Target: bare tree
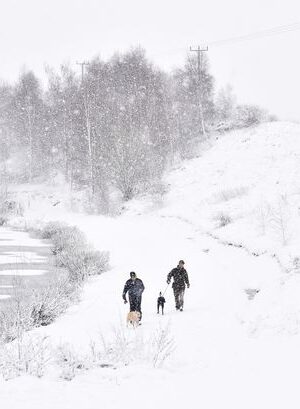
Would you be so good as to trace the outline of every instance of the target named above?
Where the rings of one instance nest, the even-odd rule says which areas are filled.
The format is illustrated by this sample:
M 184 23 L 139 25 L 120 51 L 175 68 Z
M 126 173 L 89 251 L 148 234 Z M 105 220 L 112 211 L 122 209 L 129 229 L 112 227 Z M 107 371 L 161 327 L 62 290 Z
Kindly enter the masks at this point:
M 29 71 L 22 74 L 16 87 L 13 99 L 12 118 L 12 125 L 15 130 L 18 140 L 19 145 L 27 147 L 28 167 L 28 178 L 31 182 L 35 170 L 41 169 L 41 158 L 44 152 L 43 149 L 45 125 L 44 120 L 45 111 L 42 97 L 42 93 L 39 82 L 33 72 Z M 45 169 L 45 158 L 43 158 L 43 169 Z

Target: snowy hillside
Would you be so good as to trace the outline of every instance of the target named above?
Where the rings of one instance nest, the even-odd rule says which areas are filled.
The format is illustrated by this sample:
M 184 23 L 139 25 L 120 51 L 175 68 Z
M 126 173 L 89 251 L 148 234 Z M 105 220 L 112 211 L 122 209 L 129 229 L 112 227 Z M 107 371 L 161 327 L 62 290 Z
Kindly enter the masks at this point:
M 214 231 L 218 237 L 248 246 L 252 249 L 259 251 L 265 249 L 276 252 L 284 245 L 292 246 L 298 243 L 300 231 L 299 205 L 300 191 L 299 183 L 300 177 L 300 125 L 288 123 L 270 123 L 246 130 L 234 131 L 221 137 L 213 148 L 204 153 L 202 157 L 186 163 L 176 171 L 171 173 L 167 179 L 171 186 L 170 193 L 167 198 L 166 206 L 168 215 L 173 214 L 197 224 L 207 231 Z
M 25 213 L 26 223 L 36 220 L 63 220 L 80 228 L 96 248 L 110 251 L 112 269 L 101 276 L 91 279 L 85 287 L 81 301 L 53 324 L 33 331 L 32 336 L 46 336 L 53 347 L 68 343 L 77 355 L 88 353 L 91 343 L 103 338 L 107 341 L 119 338 L 119 347 L 128 352 L 128 357 L 122 357 L 111 367 L 79 371 L 71 381 L 62 380 L 51 364 L 41 379 L 27 376 L 0 383 L 0 406 L 15 409 L 135 408 L 202 408 L 209 409 L 298 408 L 300 403 L 298 388 L 300 325 L 300 279 L 298 268 L 300 229 L 298 204 L 300 167 L 300 125 L 285 123 L 272 123 L 223 135 L 197 158 L 181 164 L 166 176 L 168 194 L 153 204 L 146 198 L 132 201 L 123 215 L 115 218 L 68 213 L 63 206 L 48 206 L 46 211 L 40 200 L 32 202 Z M 184 312 L 175 311 L 172 290 L 168 287 L 166 295 L 166 316 L 156 316 L 156 301 L 159 291 L 165 291 L 167 274 L 180 260 L 184 258 L 192 287 L 186 290 Z M 124 327 L 127 309 L 121 298 L 122 287 L 133 269 L 143 280 L 146 288 L 143 298 L 143 325 L 135 330 Z M 148 347 L 163 330 L 174 343 L 175 349 L 161 368 L 155 365 Z

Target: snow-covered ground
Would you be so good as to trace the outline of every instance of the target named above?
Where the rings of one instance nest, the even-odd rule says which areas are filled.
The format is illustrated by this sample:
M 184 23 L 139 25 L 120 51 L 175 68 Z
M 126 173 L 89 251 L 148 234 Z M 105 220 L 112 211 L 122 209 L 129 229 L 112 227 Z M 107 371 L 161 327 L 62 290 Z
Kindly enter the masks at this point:
M 177 347 L 162 368 L 153 368 L 153 362 L 142 360 L 129 365 L 94 369 L 81 373 L 69 382 L 59 378 L 59 374 L 48 371 L 42 379 L 27 376 L 0 383 L 0 406 L 15 409 L 135 408 L 212 408 L 299 408 L 298 378 L 300 359 L 299 347 L 300 337 L 300 280 L 296 259 L 300 251 L 297 246 L 300 236 L 297 201 L 299 197 L 300 147 L 300 126 L 286 123 L 274 123 L 225 135 L 198 158 L 183 164 L 166 177 L 170 189 L 163 201 L 153 204 L 147 197 L 130 203 L 125 213 L 116 218 L 69 213 L 61 205 L 44 207 L 32 201 L 24 216 L 29 224 L 35 219 L 63 220 L 80 228 L 96 248 L 111 251 L 111 270 L 101 276 L 92 278 L 84 289 L 80 303 L 72 307 L 51 326 L 34 330 L 33 336 L 47 335 L 52 345 L 68 343 L 82 354 L 100 334 L 109 339 L 119 327 L 129 339 L 136 338 L 145 344 L 157 330 L 168 327 Z M 168 288 L 166 294 L 166 316 L 156 316 L 156 301 L 159 291 L 165 291 L 167 274 L 180 260 L 184 258 L 192 286 L 186 291 L 185 312 L 175 312 L 172 291 Z M 121 296 L 124 283 L 132 270 L 143 280 L 146 288 L 143 298 L 143 325 L 136 330 L 123 327 L 128 307 L 123 304 Z M 249 300 L 246 290 L 259 290 L 254 299 Z M 227 245 L 228 242 L 244 246 L 240 248 Z

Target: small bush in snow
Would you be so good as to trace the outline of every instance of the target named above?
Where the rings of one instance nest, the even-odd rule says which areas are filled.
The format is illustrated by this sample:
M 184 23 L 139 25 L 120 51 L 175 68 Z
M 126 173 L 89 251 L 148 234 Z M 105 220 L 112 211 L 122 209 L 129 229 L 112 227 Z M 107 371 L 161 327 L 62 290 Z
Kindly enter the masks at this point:
M 52 239 L 53 236 L 58 234 L 62 232 L 67 226 L 66 224 L 59 222 L 49 222 L 41 229 L 40 234 L 41 238 L 44 239 Z
M 93 250 L 86 248 L 69 247 L 57 254 L 57 264 L 61 267 L 66 268 L 69 273 L 70 279 L 73 282 L 79 282 L 84 280 L 87 276 L 100 274 L 107 270 L 108 266 L 109 256 L 107 252 L 102 252 Z
M 0 226 L 2 226 L 7 223 L 9 216 L 22 216 L 24 212 L 22 205 L 18 202 L 10 198 L 10 193 L 8 192 L 8 188 L 6 180 L 4 183 L 1 181 L 4 184 L 0 184 Z
M 248 127 L 259 124 L 267 119 L 267 115 L 266 111 L 255 105 L 248 105 L 244 104 L 246 105 L 238 105 L 236 108 L 234 118 L 235 127 L 241 128 L 246 127 Z
M 67 226 L 56 233 L 52 236 L 51 240 L 53 244 L 53 254 L 57 255 L 59 253 L 63 251 L 75 251 L 78 249 L 86 247 L 86 242 L 84 234 L 76 227 Z
M 60 378 L 69 381 L 84 371 L 95 368 L 115 368 L 132 364 L 143 364 L 150 365 L 156 368 L 162 367 L 166 361 L 171 355 L 176 347 L 168 325 L 164 327 L 160 327 L 146 338 L 143 333 L 137 330 L 129 330 L 124 327 L 120 327 L 115 330 L 112 337 L 109 341 L 102 337 L 90 343 L 90 350 L 84 353 L 77 351 L 72 345 L 65 343 L 54 349 L 49 342 L 47 337 L 33 337 L 24 333 L 12 342 L 0 345 L 0 373 L 6 381 L 26 373 L 34 376 L 41 377 L 44 375 L 50 365 L 58 368 L 60 372 Z
M 8 343 L 0 348 L 0 372 L 5 380 L 9 380 L 26 373 L 39 378 L 43 376 L 47 366 L 51 359 L 51 348 L 46 337 L 28 337 L 22 336 L 12 343 Z
M 69 248 L 62 251 L 57 254 L 56 261 L 58 266 L 66 268 L 69 274 L 69 278 L 71 282 L 82 282 L 87 276 L 85 261 L 85 256 L 84 251 L 75 247 Z
M 17 278 L 14 283 L 14 292 L 13 296 L 9 302 L 1 309 L 0 314 L 0 335 L 2 342 L 10 342 L 20 337 L 28 330 L 33 326 L 31 314 L 30 293 L 21 283 Z
M 151 359 L 154 367 L 162 367 L 164 363 L 171 355 L 175 348 L 175 343 L 173 338 L 170 333 L 170 328 L 168 324 L 165 328 L 160 327 L 153 336 L 150 344 L 151 348 Z
M 42 287 L 34 290 L 28 289 L 19 280 L 15 280 L 14 285 L 14 294 L 12 298 L 0 312 L 0 336 L 3 342 L 10 342 L 22 336 L 27 331 L 35 327 L 48 325 L 54 321 L 59 315 L 65 312 L 70 303 L 77 298 L 77 286 L 69 280 L 67 275 L 64 275 L 61 271 L 58 275 L 53 271 L 51 281 L 46 287 Z
M 265 235 L 270 220 L 271 212 L 271 207 L 268 203 L 262 202 L 259 207 L 258 207 L 256 212 L 259 226 L 260 231 L 262 235 Z
M 271 227 L 281 242 L 283 246 L 287 245 L 290 238 L 291 232 L 290 226 L 291 214 L 291 210 L 286 196 L 282 195 L 278 200 L 277 206 L 272 208 L 271 211 L 270 221 Z
M 100 274 L 104 272 L 108 269 L 109 265 L 109 253 L 107 252 L 103 252 L 90 249 L 86 249 L 84 252 L 84 260 L 86 268 L 87 275 L 96 275 Z
M 4 226 L 7 222 L 8 220 L 7 216 L 0 216 L 0 226 Z
M 24 212 L 24 210 L 21 205 L 21 204 L 15 201 L 16 200 L 11 200 L 7 198 L 3 201 L 0 200 L 0 213 L 2 213 L 4 215 L 11 215 L 22 216 Z
M 220 228 L 221 228 L 226 226 L 231 223 L 232 223 L 232 219 L 229 215 L 222 212 L 220 212 L 214 216 L 214 221 L 216 222 L 217 226 L 215 227 Z
M 77 298 L 77 287 L 72 284 L 67 277 L 54 277 L 48 286 L 37 291 L 33 291 L 30 303 L 31 303 L 31 318 L 33 327 L 45 326 L 50 324 L 67 309 L 71 302 Z
M 294 257 L 293 261 L 293 265 L 294 269 L 296 272 L 300 272 L 300 258 L 298 257 Z
M 213 202 L 215 203 L 224 202 L 243 196 L 247 194 L 248 193 L 248 189 L 247 187 L 239 186 L 241 187 L 229 188 L 225 189 L 213 195 Z
M 174 339 L 171 334 L 169 325 L 164 327 L 160 327 L 151 335 L 146 340 L 143 334 L 137 330 L 129 331 L 122 327 L 115 329 L 112 340 L 108 341 L 102 336 L 100 345 L 93 344 L 93 354 L 100 357 L 101 367 L 105 361 L 106 366 L 123 364 L 124 365 L 128 365 L 132 363 L 143 362 L 150 363 L 155 367 L 161 367 L 164 363 L 171 355 L 175 348 L 175 344 Z M 94 353 L 98 350 L 98 354 Z
M 100 274 L 108 269 L 109 261 L 109 256 L 108 252 L 102 252 L 91 249 L 87 243 L 84 235 L 77 227 L 69 226 L 59 222 L 53 222 L 47 224 L 41 232 L 42 237 L 50 239 L 53 246 L 52 252 L 56 257 L 56 263 L 59 267 L 63 267 L 68 271 L 70 280 L 73 282 L 82 282 L 87 276 L 92 275 Z
M 56 355 L 57 359 L 55 360 L 61 369 L 60 377 L 65 380 L 71 381 L 80 371 L 89 369 L 88 362 L 88 357 L 82 356 L 73 349 L 71 345 L 67 344 L 62 344 L 57 348 Z

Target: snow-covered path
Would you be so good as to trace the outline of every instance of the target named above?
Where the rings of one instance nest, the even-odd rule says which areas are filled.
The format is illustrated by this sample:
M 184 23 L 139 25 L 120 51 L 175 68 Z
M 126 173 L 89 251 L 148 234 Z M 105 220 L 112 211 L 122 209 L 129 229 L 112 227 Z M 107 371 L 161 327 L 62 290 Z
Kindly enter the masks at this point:
M 136 271 L 145 284 L 146 288 L 143 299 L 143 326 L 137 330 L 148 336 L 160 325 L 169 325 L 176 342 L 176 350 L 163 370 L 134 366 L 114 371 L 108 369 L 96 370 L 77 377 L 70 383 L 61 381 L 28 379 L 24 382 L 17 380 L 0 385 L 2 399 L 10 404 L 9 408 L 23 409 L 52 408 L 59 409 L 78 408 L 128 408 L 140 404 L 145 408 L 185 407 L 196 408 L 203 406 L 207 408 L 261 408 L 272 403 L 272 407 L 283 407 L 283 402 L 287 403 L 286 392 L 295 398 L 296 382 L 293 375 L 282 390 L 281 385 L 286 382 L 286 373 L 298 370 L 300 358 L 291 353 L 297 346 L 296 339 L 257 337 L 249 332 L 247 323 L 243 324 L 250 310 L 255 307 L 256 300 L 249 301 L 243 290 L 253 284 L 263 286 L 264 271 L 273 275 L 275 280 L 280 274 L 277 264 L 265 256 L 255 258 L 238 249 L 225 247 L 202 235 L 190 225 L 178 220 L 151 215 L 143 216 L 122 217 L 115 219 L 87 216 L 76 216 L 76 223 L 86 234 L 95 247 L 111 250 L 112 270 L 99 277 L 92 279 L 86 286 L 81 303 L 73 307 L 53 325 L 37 331 L 51 336 L 53 342 L 69 342 L 81 350 L 88 347 L 90 340 L 97 337 L 98 333 L 109 334 L 124 321 L 127 310 L 121 299 L 123 285 L 131 270 Z M 186 291 L 185 312 L 175 312 L 171 288 L 167 292 L 166 316 L 156 315 L 156 299 L 159 291 L 164 289 L 167 274 L 180 258 L 185 259 L 192 287 Z M 74 224 L 74 217 L 70 215 L 68 220 L 64 220 Z M 129 393 L 135 386 L 139 389 L 137 393 Z M 289 407 L 298 407 L 293 399 Z M 29 398 L 24 402 L 26 394 Z

